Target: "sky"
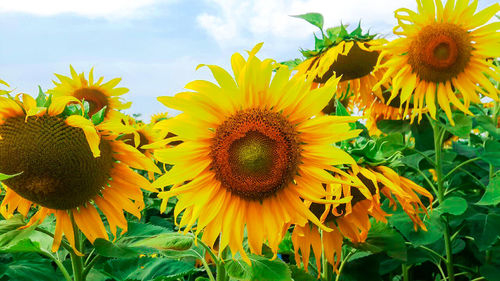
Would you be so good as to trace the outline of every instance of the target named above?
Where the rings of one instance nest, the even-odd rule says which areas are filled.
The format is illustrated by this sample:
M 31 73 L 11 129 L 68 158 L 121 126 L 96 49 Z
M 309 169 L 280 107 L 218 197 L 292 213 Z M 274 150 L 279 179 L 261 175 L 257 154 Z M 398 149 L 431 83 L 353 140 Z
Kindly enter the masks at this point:
M 415 9 L 415 0 L 208 0 L 0 0 L 0 79 L 7 81 L 15 91 L 37 95 L 38 84 L 45 90 L 53 87 L 54 73 L 69 75 L 69 64 L 73 65 L 77 71 L 87 73 L 94 66 L 94 76 L 103 76 L 105 81 L 118 77 L 123 78 L 119 86 L 129 88 L 130 92 L 122 97 L 127 101 L 132 101 L 132 107 L 126 113 L 140 113 L 146 122 L 152 114 L 168 111 L 173 116 L 177 111 L 168 109 L 155 99 L 159 96 L 170 96 L 183 91 L 184 85 L 193 80 L 213 80 L 207 68 L 195 69 L 198 64 L 216 64 L 230 70 L 230 58 L 233 53 L 252 49 L 256 43 L 265 42 L 258 56 L 282 61 L 300 57 L 299 49 L 313 48 L 315 27 L 302 20 L 289 16 L 311 12 L 321 12 L 325 19 L 325 27 L 338 26 L 341 22 L 354 28 L 360 20 L 363 28 L 387 38 L 393 38 L 392 28 L 396 23 L 393 10 L 403 7 Z M 496 0 L 479 0 L 479 8 L 494 4 Z

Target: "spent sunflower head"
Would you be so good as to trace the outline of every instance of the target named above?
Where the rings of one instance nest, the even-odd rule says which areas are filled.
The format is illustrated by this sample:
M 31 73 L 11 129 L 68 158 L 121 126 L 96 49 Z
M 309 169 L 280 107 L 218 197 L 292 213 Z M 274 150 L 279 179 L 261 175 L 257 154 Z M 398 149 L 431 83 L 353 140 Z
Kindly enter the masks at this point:
M 27 224 L 31 225 L 43 221 L 50 213 L 56 216 L 56 226 L 52 250 L 57 251 L 64 235 L 75 250 L 72 217 L 75 224 L 92 243 L 97 238 L 109 239 L 102 220 L 97 210 L 100 209 L 107 219 L 112 235 L 116 236 L 118 226 L 122 231 L 127 231 L 127 222 L 122 211 L 126 211 L 140 218 L 140 211 L 144 206 L 141 188 L 154 191 L 149 181 L 135 172 L 131 168 L 160 172 L 153 162 L 131 146 L 116 140 L 115 136 L 99 131 L 91 120 L 84 117 L 88 115 L 85 111 L 82 102 L 73 96 L 46 97 L 42 92 L 37 99 L 25 94 L 14 97 L 0 97 L 0 173 L 18 175 L 3 181 L 6 193 L 0 205 L 3 216 L 10 217 L 16 210 L 26 217 L 32 206 L 37 210 Z
M 498 100 L 498 91 L 485 75 L 487 75 L 498 81 L 500 77 L 498 69 L 488 58 L 495 58 L 500 56 L 500 36 L 497 31 L 500 27 L 498 22 L 486 24 L 500 9 L 500 4 L 496 3 L 489 7 L 476 13 L 478 1 L 458 0 L 448 0 L 443 8 L 442 0 L 417 0 L 418 12 L 403 8 L 396 10 L 395 15 L 399 23 L 394 29 L 394 33 L 403 37 L 386 44 L 378 60 L 387 59 L 380 66 L 388 69 L 381 80 L 374 88 L 390 80 L 392 85 L 392 93 L 387 103 L 399 96 L 401 104 L 410 103 L 413 108 L 412 117 L 418 115 L 420 120 L 424 108 L 428 109 L 431 117 L 435 119 L 437 106 L 443 109 L 452 125 L 453 123 L 450 103 L 458 109 L 468 114 L 472 114 L 468 109 L 471 102 L 480 103 L 480 94 Z
M 195 91 L 179 93 L 174 97 L 162 97 L 158 99 L 167 106 L 184 112 L 175 117 L 159 122 L 156 126 L 175 134 L 184 142 L 176 147 L 155 150 L 156 160 L 174 165 L 172 169 L 153 183 L 154 187 L 172 186 L 171 190 L 161 193 L 163 211 L 170 196 L 177 196 L 178 200 L 174 213 L 176 217 L 183 212 L 179 225 L 187 232 L 196 224 L 196 235 L 203 231 L 201 240 L 212 247 L 219 236 L 220 250 L 229 246 L 233 254 L 239 252 L 245 260 L 249 262 L 243 247 L 245 228 L 251 253 L 261 254 L 262 244 L 266 242 L 275 254 L 288 225 L 306 225 L 309 221 L 328 231 L 301 201 L 305 199 L 315 202 L 325 202 L 326 193 L 321 183 L 339 182 L 332 174 L 340 170 L 332 165 L 356 165 L 352 157 L 332 144 L 358 135 L 360 130 L 350 130 L 349 123 L 358 119 L 353 117 L 319 116 L 321 110 L 333 96 L 339 79 L 330 79 L 322 88 L 312 89 L 313 77 L 308 79 L 306 75 L 295 75 L 290 79 L 291 71 L 288 67 L 280 66 L 270 59 L 260 60 L 255 56 L 262 44 L 258 44 L 249 54 L 248 60 L 236 52 L 231 59 L 234 77 L 218 66 L 208 65 L 218 85 L 207 81 L 198 80 L 187 84 L 184 88 Z
M 308 225 L 295 227 L 292 234 L 292 243 L 294 244 L 295 258 L 298 265 L 303 264 L 307 271 L 312 247 L 319 272 L 321 267 L 321 256 L 323 252 L 327 261 L 336 269 L 341 259 L 343 239 L 345 238 L 355 244 L 363 243 L 366 239 L 371 226 L 370 217 L 372 217 L 377 221 L 386 222 L 389 215 L 381 207 L 381 194 L 388 199 L 391 207 L 396 208 L 398 203 L 414 223 L 415 231 L 419 227 L 426 231 L 426 227 L 419 215 L 427 212 L 418 195 L 426 196 L 432 204 L 433 197 L 427 190 L 408 179 L 399 175 L 389 167 L 384 166 L 368 167 L 360 167 L 359 173 L 348 172 L 349 178 L 341 174 L 336 176 L 345 180 L 355 178 L 355 185 L 339 184 L 327 184 L 327 191 L 336 198 L 353 197 L 347 203 L 323 204 L 304 202 L 319 218 L 321 222 L 333 230 L 329 232 L 322 231 L 316 227 L 312 227 Z
M 59 82 L 53 81 L 56 86 L 47 92 L 55 97 L 64 96 L 72 96 L 80 100 L 88 103 L 89 108 L 88 115 L 91 116 L 100 111 L 105 110 L 105 118 L 107 119 L 109 113 L 116 110 L 126 109 L 130 107 L 131 103 L 125 103 L 121 101 L 120 96 L 128 92 L 128 88 L 116 87 L 121 80 L 121 78 L 115 78 L 107 82 L 103 83 L 104 77 L 100 77 L 96 82 L 93 75 L 93 68 L 90 70 L 88 80 L 83 72 L 78 74 L 71 65 L 70 68 L 71 77 L 58 74 L 55 74 L 60 81 Z

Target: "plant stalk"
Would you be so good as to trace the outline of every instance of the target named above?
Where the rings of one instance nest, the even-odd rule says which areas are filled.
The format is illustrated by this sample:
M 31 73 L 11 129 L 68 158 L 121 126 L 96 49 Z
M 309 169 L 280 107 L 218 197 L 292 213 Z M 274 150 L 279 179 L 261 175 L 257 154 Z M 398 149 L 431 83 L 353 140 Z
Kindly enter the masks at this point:
M 71 261 L 73 270 L 73 275 L 74 281 L 83 281 L 86 279 L 83 275 L 83 257 L 78 255 L 77 255 L 75 251 L 71 251 L 70 253 L 71 257 Z M 77 251 L 81 252 L 81 249 L 80 232 L 77 226 L 73 216 L 73 214 L 70 210 L 70 213 L 69 213 L 73 229 L 74 235 L 75 247 Z
M 445 191 L 444 186 L 444 179 L 442 167 L 442 158 L 441 156 L 442 152 L 443 138 L 445 131 L 444 129 L 440 127 L 439 122 L 431 120 L 434 136 L 436 173 L 437 177 L 438 191 L 437 198 L 440 205 L 444 200 L 444 195 Z M 445 215 L 443 215 L 444 227 L 444 240 L 446 252 L 446 264 L 448 279 L 450 281 L 455 281 L 452 252 L 449 226 L 448 219 Z

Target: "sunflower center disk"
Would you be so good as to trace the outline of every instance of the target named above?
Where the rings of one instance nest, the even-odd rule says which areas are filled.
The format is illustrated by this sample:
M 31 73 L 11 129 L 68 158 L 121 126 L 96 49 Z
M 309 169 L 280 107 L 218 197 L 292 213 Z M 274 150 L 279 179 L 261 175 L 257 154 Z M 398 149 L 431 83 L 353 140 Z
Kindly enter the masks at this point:
M 455 24 L 445 23 L 436 23 L 423 28 L 412 42 L 408 54 L 408 61 L 412 68 L 422 80 L 433 82 L 445 82 L 458 75 L 465 69 L 470 59 L 472 48 L 471 40 L 468 32 Z
M 296 172 L 300 156 L 299 142 L 297 134 L 294 128 L 281 114 L 267 110 L 252 109 L 238 112 L 229 118 L 218 127 L 211 147 L 212 167 L 218 179 L 224 188 L 241 197 L 248 200 L 261 200 L 274 194 L 291 183 Z
M 349 80 L 360 78 L 364 76 L 369 74 L 374 68 L 377 62 L 379 54 L 377 51 L 368 51 L 361 49 L 358 45 L 355 41 L 349 52 L 345 55 L 338 55 L 337 59 L 333 63 L 325 74 L 321 78 L 317 77 L 314 82 L 321 83 L 326 83 L 332 76 L 335 71 L 336 75 L 337 76 L 343 75 L 340 81 L 344 81 Z
M 108 105 L 108 97 L 98 89 L 86 88 L 82 88 L 75 91 L 74 96 L 78 99 L 87 101 L 89 104 L 89 116 L 91 116 L 98 112 L 103 108 Z
M 25 122 L 25 117 L 8 118 L 0 127 L 0 173 L 13 174 L 21 172 L 23 174 L 4 181 L 7 186 L 23 197 L 42 206 L 53 209 L 71 209 L 83 205 L 99 193 L 106 183 L 113 163 L 111 148 L 107 141 L 102 140 L 100 144 L 101 156 L 94 158 L 82 129 L 69 126 L 59 117 L 43 116 L 37 118 L 31 117 Z

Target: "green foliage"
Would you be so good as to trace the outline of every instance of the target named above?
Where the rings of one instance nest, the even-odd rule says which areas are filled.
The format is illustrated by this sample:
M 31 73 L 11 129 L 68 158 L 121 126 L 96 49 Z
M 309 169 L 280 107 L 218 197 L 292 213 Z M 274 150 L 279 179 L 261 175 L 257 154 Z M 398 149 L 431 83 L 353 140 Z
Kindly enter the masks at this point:
M 268 258 L 255 255 L 249 255 L 251 266 L 240 258 L 233 259 L 226 262 L 225 267 L 228 275 L 232 278 L 238 280 L 250 280 L 273 281 L 291 281 L 291 272 L 287 265 L 282 261 L 278 259 L 270 260 Z

